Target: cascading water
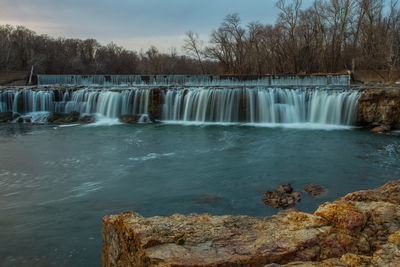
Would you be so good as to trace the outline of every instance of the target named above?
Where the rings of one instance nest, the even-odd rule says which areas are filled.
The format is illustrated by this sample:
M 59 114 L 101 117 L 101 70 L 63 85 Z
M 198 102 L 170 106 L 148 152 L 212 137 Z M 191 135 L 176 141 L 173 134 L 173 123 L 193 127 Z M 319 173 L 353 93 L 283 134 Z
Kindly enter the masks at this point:
M 99 114 L 105 117 L 117 119 L 120 115 L 131 114 L 148 114 L 150 102 L 153 109 L 156 104 L 160 114 L 153 114 L 163 121 L 207 123 L 209 122 L 220 123 L 282 124 L 310 123 L 314 124 L 349 125 L 354 124 L 358 100 L 361 94 L 355 90 L 341 90 L 329 88 L 324 89 L 312 88 L 289 89 L 258 87 L 239 88 L 219 87 L 201 87 L 197 86 L 189 88 L 168 87 L 167 89 L 157 89 L 145 87 L 140 88 L 106 89 L 95 88 L 59 90 L 7 90 L 0 92 L 0 112 L 11 111 L 15 113 L 24 114 L 38 112 L 58 112 L 69 113 L 75 111 L 81 114 Z M 161 93 L 161 98 L 155 99 L 159 94 L 154 94 L 150 92 L 157 91 Z
M 22 114 L 42 112 L 60 112 L 67 113 L 75 111 L 84 114 L 92 114 L 96 113 L 111 118 L 117 118 L 121 115 L 130 114 L 148 114 L 148 105 L 150 89 L 136 89 L 116 91 L 89 89 L 75 90 L 77 91 L 47 90 L 40 91 L 32 90 L 26 90 L 16 91 L 8 90 L 0 93 L 0 112 L 13 111 L 11 112 Z
M 218 122 L 238 122 L 261 123 L 312 123 L 346 125 L 351 125 L 354 121 L 357 104 L 360 94 L 356 91 L 333 90 L 289 89 L 268 88 L 250 89 L 223 89 L 192 88 L 180 90 L 168 90 L 165 95 L 165 103 L 163 109 L 163 120 L 169 121 Z
M 141 86 L 148 85 L 169 86 L 173 85 L 188 86 L 328 86 L 348 86 L 350 83 L 350 75 L 338 74 L 336 75 L 275 75 L 253 76 L 207 75 L 119 75 L 38 75 L 38 85 L 52 85 L 56 84 L 67 85 L 83 85 L 87 86 L 94 85 L 124 85 Z

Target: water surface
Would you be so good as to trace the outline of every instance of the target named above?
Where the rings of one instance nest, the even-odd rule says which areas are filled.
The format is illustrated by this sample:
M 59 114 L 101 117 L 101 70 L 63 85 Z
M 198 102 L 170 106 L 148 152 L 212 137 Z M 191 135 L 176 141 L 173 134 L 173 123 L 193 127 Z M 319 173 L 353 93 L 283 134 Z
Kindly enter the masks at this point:
M 356 190 L 378 187 L 387 181 L 400 178 L 400 133 L 374 134 L 364 130 L 339 127 L 331 127 L 327 130 L 316 126 L 283 128 L 276 125 L 262 125 L 267 127 L 258 127 L 234 125 L 194 125 L 188 126 L 164 124 L 152 125 L 125 125 L 99 126 L 74 125 L 69 127 L 0 124 L 0 266 L 99 266 L 101 251 L 101 218 L 107 214 L 115 214 L 128 210 L 132 210 L 144 216 L 199 213 L 269 216 L 275 214 L 278 210 L 264 205 L 260 200 L 264 191 L 275 188 L 281 183 L 290 182 L 297 192 L 310 182 L 328 187 L 329 192 L 317 198 L 312 198 L 303 192 L 302 199 L 296 208 L 306 211 L 312 211 L 320 204 Z

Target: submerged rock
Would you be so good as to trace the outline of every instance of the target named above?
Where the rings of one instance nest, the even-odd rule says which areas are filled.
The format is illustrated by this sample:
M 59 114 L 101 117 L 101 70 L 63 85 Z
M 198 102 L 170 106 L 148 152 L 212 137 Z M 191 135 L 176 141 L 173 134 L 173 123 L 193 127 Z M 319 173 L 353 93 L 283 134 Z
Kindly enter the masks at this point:
M 373 127 L 375 128 L 371 129 L 371 132 L 379 132 L 377 133 L 387 132 L 391 130 L 391 126 L 389 125 L 380 125 L 382 126 Z
M 141 118 L 141 115 L 121 115 L 119 118 L 119 120 L 123 123 L 134 124 L 139 122 Z
M 0 123 L 9 122 L 10 122 L 14 119 L 13 112 L 0 112 Z
M 313 196 L 316 196 L 326 191 L 325 187 L 313 184 L 308 184 L 308 185 L 304 187 L 304 190 L 308 193 Z
M 313 215 L 291 209 L 283 211 L 269 218 L 256 218 L 248 216 L 213 216 L 208 214 L 174 215 L 170 217 L 159 217 L 145 218 L 133 212 L 126 212 L 119 215 L 104 216 L 103 220 L 102 233 L 103 242 L 102 255 L 103 266 L 214 266 L 376 266 L 400 266 L 400 180 L 386 184 L 378 189 L 355 192 L 333 202 L 321 205 Z
M 95 122 L 95 116 L 91 115 L 87 115 L 79 119 L 79 122 L 82 123 L 91 123 Z
M 275 208 L 286 208 L 295 206 L 296 202 L 298 202 L 302 199 L 300 193 L 296 192 L 292 194 L 293 189 L 292 188 L 290 184 L 282 184 L 276 189 L 278 190 L 271 191 L 267 191 L 265 192 L 265 196 L 262 200 L 265 204 L 271 206 Z
M 48 122 L 51 123 L 59 124 L 70 123 L 78 122 L 80 117 L 80 113 L 78 112 L 72 111 L 74 112 L 67 113 L 53 112 L 47 119 Z

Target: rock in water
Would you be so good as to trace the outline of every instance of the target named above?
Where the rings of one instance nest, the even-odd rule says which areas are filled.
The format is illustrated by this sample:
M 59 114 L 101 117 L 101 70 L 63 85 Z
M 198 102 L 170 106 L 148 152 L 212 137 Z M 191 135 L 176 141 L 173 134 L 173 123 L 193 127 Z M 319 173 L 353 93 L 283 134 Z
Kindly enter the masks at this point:
M 382 126 L 378 126 L 370 130 L 373 132 L 377 132 L 380 133 L 387 132 L 391 130 L 391 126 L 389 125 L 380 125 Z
M 308 185 L 304 187 L 304 190 L 308 193 L 313 196 L 316 196 L 326 191 L 325 187 L 320 186 L 318 185 L 312 184 L 308 184 Z
M 282 193 L 288 193 L 288 194 L 292 193 L 293 189 L 291 185 L 287 183 L 288 184 L 283 184 L 278 187 L 277 190 L 278 191 Z
M 104 216 L 102 230 L 103 245 L 102 252 L 102 263 L 104 267 L 117 266 L 138 266 L 189 267 L 202 266 L 206 267 L 227 266 L 391 266 L 400 266 L 400 180 L 386 184 L 378 189 L 355 192 L 333 202 L 321 205 L 314 214 L 304 213 L 292 209 L 283 211 L 269 218 L 256 218 L 248 216 L 214 216 L 207 214 L 185 216 L 177 214 L 170 217 L 159 217 L 145 218 L 133 212 L 126 212 L 119 215 Z
M 73 112 L 68 113 L 64 118 L 63 122 L 66 123 L 73 123 L 78 121 L 80 117 L 80 113 L 78 112 L 73 111 Z
M 13 112 L 0 112 L 0 123 L 9 122 L 11 122 L 13 119 Z
M 61 124 L 68 123 L 74 123 L 79 121 L 80 117 L 80 113 L 78 112 L 72 111 L 74 112 L 67 113 L 53 112 L 47 119 L 48 122 L 51 123 Z
M 79 119 L 79 122 L 82 123 L 93 123 L 95 121 L 95 117 L 92 115 L 87 115 Z
M 296 202 L 298 202 L 301 200 L 301 196 L 298 192 L 291 194 L 293 190 L 290 184 L 282 184 L 276 189 L 278 190 L 270 191 L 266 191 L 265 193 L 265 197 L 261 200 L 265 203 L 263 204 L 269 205 L 275 208 L 286 208 L 295 206 Z
M 141 115 L 123 115 L 119 117 L 119 120 L 124 123 L 132 124 L 137 123 L 140 121 Z

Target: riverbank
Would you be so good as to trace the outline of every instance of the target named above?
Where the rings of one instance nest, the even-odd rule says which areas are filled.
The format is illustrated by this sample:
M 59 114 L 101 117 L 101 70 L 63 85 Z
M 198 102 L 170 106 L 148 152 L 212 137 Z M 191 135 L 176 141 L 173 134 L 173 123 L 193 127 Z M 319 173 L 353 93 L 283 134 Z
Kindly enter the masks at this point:
M 133 212 L 126 212 L 119 215 L 104 216 L 102 234 L 103 239 L 102 260 L 103 266 L 254 266 L 307 266 L 358 266 L 362 265 L 385 266 L 396 266 L 400 264 L 400 179 L 386 184 L 378 189 L 361 191 L 349 194 L 332 202 L 323 203 L 313 214 L 292 210 L 283 211 L 269 218 L 258 218 L 246 216 L 213 216 L 208 214 L 174 215 L 170 217 L 157 217 L 145 218 Z

